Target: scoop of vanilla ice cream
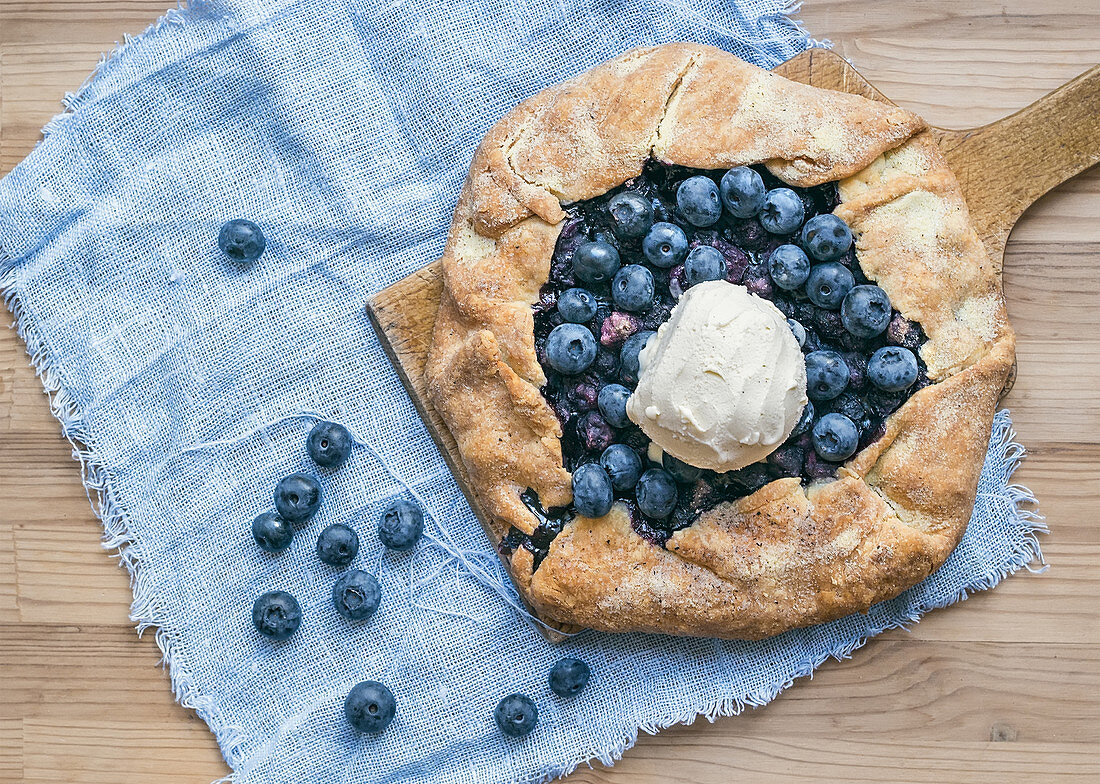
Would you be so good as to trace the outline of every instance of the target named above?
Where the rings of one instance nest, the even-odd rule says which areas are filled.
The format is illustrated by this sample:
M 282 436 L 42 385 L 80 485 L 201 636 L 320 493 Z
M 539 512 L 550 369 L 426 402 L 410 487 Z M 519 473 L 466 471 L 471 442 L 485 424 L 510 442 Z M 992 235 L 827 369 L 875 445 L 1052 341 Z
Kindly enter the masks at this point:
M 661 449 L 694 466 L 721 472 L 736 470 L 764 458 L 786 440 L 797 424 L 807 401 L 805 363 L 799 346 L 783 315 L 772 303 L 726 281 L 710 281 L 693 286 L 684 293 L 668 319 L 640 352 L 639 384 L 627 403 L 627 414 Z

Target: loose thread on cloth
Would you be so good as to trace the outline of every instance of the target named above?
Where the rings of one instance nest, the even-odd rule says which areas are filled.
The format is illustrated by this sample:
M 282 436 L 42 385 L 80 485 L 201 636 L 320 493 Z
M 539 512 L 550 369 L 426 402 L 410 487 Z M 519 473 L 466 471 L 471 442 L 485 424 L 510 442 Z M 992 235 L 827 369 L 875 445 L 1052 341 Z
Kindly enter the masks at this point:
M 477 582 L 500 597 L 521 617 L 533 625 L 570 636 L 550 626 L 529 612 L 522 604 L 509 577 L 504 572 L 499 560 L 493 557 L 490 564 L 476 562 L 487 560 L 484 552 L 462 548 L 456 543 L 430 502 L 396 471 L 377 449 L 344 423 L 356 445 L 366 450 L 370 455 L 403 490 L 415 500 L 436 530 L 425 532 L 424 538 L 430 546 L 441 551 L 458 564 Z M 287 414 L 254 426 L 244 433 L 224 439 L 196 444 L 181 450 L 181 454 L 224 448 L 245 442 L 278 425 L 303 419 L 326 421 L 326 415 L 315 411 L 302 411 Z M 419 604 L 412 590 L 418 582 L 426 582 L 445 567 L 446 563 L 438 563 L 433 573 L 415 579 L 410 568 L 409 599 L 414 605 L 422 609 L 450 614 L 473 621 L 478 620 L 468 614 Z M 374 571 L 379 571 L 380 551 Z M 175 459 L 174 455 L 165 464 Z

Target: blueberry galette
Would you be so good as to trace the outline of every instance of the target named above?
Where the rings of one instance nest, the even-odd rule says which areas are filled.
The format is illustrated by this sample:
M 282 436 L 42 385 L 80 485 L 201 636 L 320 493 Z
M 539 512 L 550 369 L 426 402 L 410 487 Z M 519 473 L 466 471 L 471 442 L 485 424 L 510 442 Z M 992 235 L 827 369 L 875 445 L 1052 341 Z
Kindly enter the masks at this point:
M 865 610 L 929 576 L 954 549 L 970 516 L 995 406 L 1015 357 L 998 275 L 971 225 L 959 188 L 921 119 L 892 105 L 794 83 L 709 47 L 678 44 L 630 52 L 523 102 L 489 132 L 477 152 L 456 210 L 443 260 L 445 285 L 426 372 L 432 401 L 454 436 L 499 548 L 524 599 L 545 619 L 603 629 L 755 639 Z

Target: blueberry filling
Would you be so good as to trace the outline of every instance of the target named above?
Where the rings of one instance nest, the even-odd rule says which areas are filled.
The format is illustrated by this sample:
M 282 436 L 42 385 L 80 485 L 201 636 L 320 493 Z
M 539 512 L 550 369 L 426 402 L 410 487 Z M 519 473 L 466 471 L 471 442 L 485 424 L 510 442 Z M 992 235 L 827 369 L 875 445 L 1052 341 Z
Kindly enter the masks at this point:
M 499 544 L 506 555 L 522 547 L 532 551 L 537 569 L 563 525 L 577 514 L 603 511 L 610 493 L 628 509 L 635 532 L 658 546 L 713 506 L 749 495 L 775 479 L 795 476 L 804 483 L 835 477 L 840 462 L 884 435 L 884 420 L 914 393 L 930 383 L 918 350 L 926 339 L 920 325 L 903 317 L 861 270 L 849 228 L 831 213 L 840 202 L 835 182 L 804 189 L 787 186 L 761 167 L 739 167 L 728 172 L 690 169 L 650 162 L 640 176 L 605 195 L 570 206 L 551 261 L 550 275 L 534 308 L 535 348 L 548 380 L 542 392 L 561 422 L 564 468 L 575 474 L 574 491 L 580 498 L 567 508 L 544 509 L 532 489 L 520 496 L 539 523 L 530 536 L 513 527 Z M 763 461 L 726 474 L 697 469 L 666 454 L 658 464 L 649 459 L 649 438 L 625 417 L 625 400 L 638 381 L 638 354 L 650 335 L 667 320 L 681 293 L 701 281 L 729 280 L 770 301 L 785 315 L 807 359 L 810 403 L 790 438 Z
M 528 489 L 519 497 L 538 522 L 534 532 L 529 536 L 513 526 L 502 540 L 499 546 L 502 553 L 510 555 L 521 547 L 530 550 L 534 558 L 535 568 L 539 566 L 548 553 L 549 545 L 561 531 L 565 523 L 574 516 L 573 508 L 552 507 L 548 510 L 543 508 L 535 490 Z

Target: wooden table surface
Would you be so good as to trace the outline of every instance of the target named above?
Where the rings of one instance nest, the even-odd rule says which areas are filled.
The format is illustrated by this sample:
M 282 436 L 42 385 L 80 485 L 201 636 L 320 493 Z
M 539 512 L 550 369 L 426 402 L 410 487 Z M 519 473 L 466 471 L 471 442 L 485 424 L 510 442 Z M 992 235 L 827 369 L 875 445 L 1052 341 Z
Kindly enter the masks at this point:
M 1044 196 L 1016 226 L 1006 255 L 1005 288 L 1019 340 L 1019 379 L 1007 402 L 1030 456 L 1016 478 L 1036 492 L 1052 531 L 1042 544 L 1052 568 L 1043 575 L 1023 574 L 956 607 L 934 613 L 909 632 L 886 632 L 843 663 L 831 663 L 765 708 L 735 717 L 645 737 L 613 768 L 581 769 L 569 782 L 666 783 L 873 781 L 926 782 L 1100 781 L 1100 409 L 1100 307 L 1100 171 L 1100 166 Z M 228 773 L 212 737 L 198 717 L 174 703 L 151 633 L 138 640 L 127 616 L 131 597 L 126 573 L 99 546 L 100 527 L 81 488 L 79 473 L 14 330 L 0 330 L 0 781 L 205 784 Z M 801 18 L 889 96 L 941 127 L 971 127 L 1007 115 L 1100 61 L 1100 4 L 1093 0 L 807 0 Z M 0 0 L 0 175 L 27 155 L 65 92 L 79 86 L 102 52 L 127 33 L 138 33 L 162 12 L 165 0 Z

